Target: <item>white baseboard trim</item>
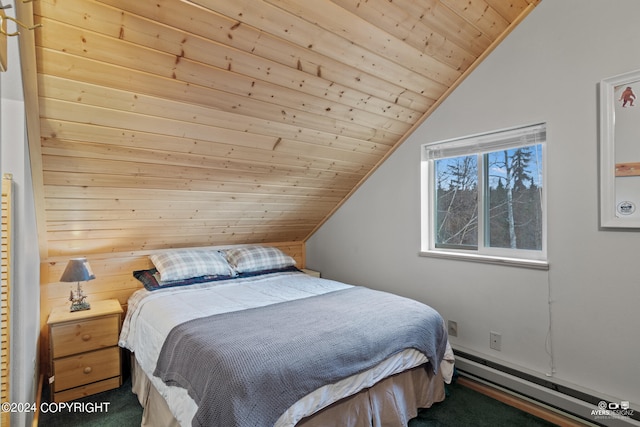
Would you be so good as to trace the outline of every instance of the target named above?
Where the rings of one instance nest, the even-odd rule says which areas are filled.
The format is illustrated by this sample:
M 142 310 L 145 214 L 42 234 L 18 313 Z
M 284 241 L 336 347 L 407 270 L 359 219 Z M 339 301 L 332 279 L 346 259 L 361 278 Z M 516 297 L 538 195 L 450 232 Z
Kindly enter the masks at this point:
M 501 389 L 506 392 L 514 394 L 520 397 L 545 406 L 550 410 L 554 410 L 582 422 L 587 426 L 628 427 L 640 427 L 640 421 L 624 416 L 598 415 L 592 411 L 598 410 L 597 404 L 590 403 L 558 391 L 552 388 L 543 386 L 511 374 L 466 358 L 456 352 L 456 367 L 459 373 L 473 379 Z

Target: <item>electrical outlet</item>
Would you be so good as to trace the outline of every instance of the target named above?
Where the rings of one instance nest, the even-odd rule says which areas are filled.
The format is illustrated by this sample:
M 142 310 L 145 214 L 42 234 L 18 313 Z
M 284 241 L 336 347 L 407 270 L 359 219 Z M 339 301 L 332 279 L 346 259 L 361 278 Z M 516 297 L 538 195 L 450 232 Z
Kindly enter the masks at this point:
M 457 322 L 452 320 L 448 320 L 448 335 L 453 337 L 457 337 L 458 331 L 458 329 Z
M 493 332 L 490 332 L 490 348 L 499 351 L 501 351 L 501 334 L 496 332 L 491 331 Z

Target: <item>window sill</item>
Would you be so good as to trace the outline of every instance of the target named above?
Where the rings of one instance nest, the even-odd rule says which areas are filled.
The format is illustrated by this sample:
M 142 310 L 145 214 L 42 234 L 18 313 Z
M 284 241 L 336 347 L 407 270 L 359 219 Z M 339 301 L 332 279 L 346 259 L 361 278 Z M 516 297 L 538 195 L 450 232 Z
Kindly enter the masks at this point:
M 503 257 L 476 254 L 455 252 L 437 251 L 421 251 L 418 256 L 428 257 L 475 262 L 497 265 L 543 270 L 549 270 L 549 262 L 541 260 L 522 259 Z

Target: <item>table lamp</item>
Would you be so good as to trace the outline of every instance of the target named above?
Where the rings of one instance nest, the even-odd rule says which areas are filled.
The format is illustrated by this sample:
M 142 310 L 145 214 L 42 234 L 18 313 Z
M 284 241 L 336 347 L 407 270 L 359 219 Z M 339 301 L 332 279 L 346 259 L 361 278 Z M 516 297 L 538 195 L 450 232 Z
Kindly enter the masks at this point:
M 70 259 L 64 271 L 60 280 L 62 282 L 77 282 L 77 288 L 75 292 L 71 290 L 69 299 L 71 302 L 70 310 L 71 312 L 91 309 L 90 308 L 90 304 L 86 301 L 86 296 L 83 292 L 80 282 L 96 279 L 87 260 L 85 257 Z

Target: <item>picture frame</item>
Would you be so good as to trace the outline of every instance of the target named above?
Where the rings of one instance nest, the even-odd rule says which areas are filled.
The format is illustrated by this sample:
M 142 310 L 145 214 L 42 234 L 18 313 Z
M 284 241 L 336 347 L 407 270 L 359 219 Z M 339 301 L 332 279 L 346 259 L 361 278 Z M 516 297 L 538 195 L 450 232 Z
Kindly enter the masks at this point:
M 640 228 L 640 100 L 635 98 L 640 95 L 640 69 L 601 80 L 599 89 L 600 121 L 599 155 L 600 159 L 600 226 L 604 228 Z

